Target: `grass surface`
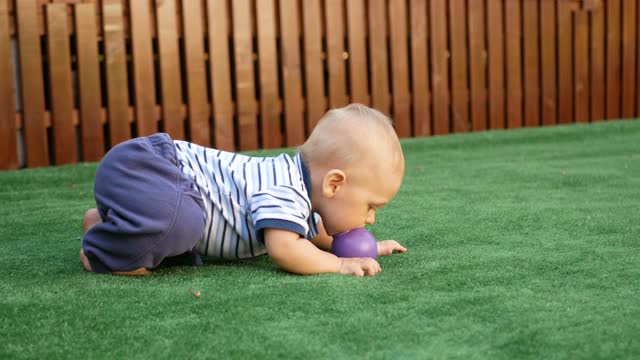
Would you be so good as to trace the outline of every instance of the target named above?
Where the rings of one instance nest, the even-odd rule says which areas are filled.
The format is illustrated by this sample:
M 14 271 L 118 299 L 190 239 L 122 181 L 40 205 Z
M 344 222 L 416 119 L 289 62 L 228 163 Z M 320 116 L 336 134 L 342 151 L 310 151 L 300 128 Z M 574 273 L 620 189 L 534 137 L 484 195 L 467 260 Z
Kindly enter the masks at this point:
M 384 271 L 374 278 L 356 278 L 337 275 L 297 276 L 282 272 L 267 258 L 235 263 L 209 263 L 205 268 L 169 267 L 141 279 L 84 273 L 78 259 L 83 211 L 93 206 L 92 185 L 96 164 L 0 173 L 0 358 L 269 358 L 529 358 L 640 358 L 640 121 L 619 121 L 591 125 L 481 133 L 404 141 L 407 169 L 405 182 L 396 199 L 380 213 L 372 230 L 379 239 L 396 239 L 409 248 L 409 253 L 379 259 Z M 200 290 L 201 298 L 192 297 L 189 289 Z

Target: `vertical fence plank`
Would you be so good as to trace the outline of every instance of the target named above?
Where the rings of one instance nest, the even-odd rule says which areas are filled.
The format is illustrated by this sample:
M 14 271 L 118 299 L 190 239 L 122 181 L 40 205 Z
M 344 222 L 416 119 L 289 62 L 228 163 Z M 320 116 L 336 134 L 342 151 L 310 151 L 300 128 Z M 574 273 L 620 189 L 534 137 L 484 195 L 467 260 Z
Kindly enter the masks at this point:
M 589 67 L 588 60 L 589 56 L 588 39 L 588 14 L 582 11 L 574 12 L 574 94 L 575 122 L 589 122 Z
M 371 85 L 372 101 L 372 105 L 378 110 L 388 115 L 390 111 L 388 67 L 387 30 L 386 12 L 384 0 L 373 0 L 369 2 L 369 40 Z
M 149 0 L 138 0 L 136 1 L 130 1 L 131 37 L 132 49 L 135 103 L 135 120 L 138 136 L 146 136 L 158 132 L 155 104 L 156 92 L 154 73 L 154 66 L 151 39 L 151 10 Z
M 44 115 L 45 107 L 42 60 L 40 43 L 38 17 L 36 0 L 21 0 L 16 3 L 18 30 L 18 39 L 20 59 L 20 72 L 23 114 L 23 125 L 25 141 L 27 166 L 36 167 L 49 165 L 49 156 L 47 134 Z
M 504 53 L 503 0 L 487 0 L 487 16 L 488 68 L 489 90 L 489 125 L 491 129 L 501 129 L 505 127 L 505 104 L 504 93 L 505 89 L 504 70 Z
M 542 77 L 541 75 L 542 103 L 541 116 L 543 125 L 551 125 L 556 123 L 557 114 L 556 65 L 556 28 L 555 1 L 542 1 L 540 4 L 540 41 L 541 45 L 540 52 Z
M 349 64 L 350 88 L 351 102 L 369 104 L 368 83 L 367 49 L 366 46 L 366 13 L 364 0 L 346 0 L 347 11 Z
M 235 77 L 236 96 L 237 94 L 236 102 L 238 118 L 239 144 L 241 150 L 252 150 L 258 148 L 258 142 L 254 80 L 253 52 L 251 2 L 250 0 L 236 0 L 232 2 L 233 24 L 233 34 L 235 67 L 236 79 Z M 291 18 L 292 14 L 286 13 L 286 18 Z M 285 77 L 285 86 L 287 81 Z
M 303 10 L 304 44 L 306 91 L 306 109 L 307 117 L 306 121 L 308 133 L 311 132 L 319 120 L 324 114 L 326 110 L 325 87 L 323 62 L 322 57 L 323 53 L 322 44 L 322 29 L 321 18 L 317 15 L 321 13 L 321 7 L 320 0 L 307 0 L 302 3 Z
M 200 145 L 207 146 L 211 146 L 211 138 L 209 121 L 210 113 L 210 108 L 207 98 L 203 34 L 202 13 L 201 1 L 183 1 L 184 45 L 184 52 L 186 67 L 186 77 L 188 104 L 188 121 L 191 141 Z M 252 61 L 251 53 L 249 53 L 249 61 Z
M 232 151 L 236 149 L 234 122 L 234 110 L 233 106 L 229 42 L 229 11 L 226 0 L 208 0 L 207 9 L 209 49 L 210 61 L 209 61 L 214 120 L 214 139 L 216 148 L 227 151 Z
M 636 71 L 636 106 L 634 114 L 636 118 L 640 117 L 640 44 L 639 42 L 636 47 L 638 63 L 639 68 Z M 639 12 L 636 16 L 636 22 L 640 22 L 640 3 L 636 6 Z M 594 21 L 593 19 L 597 14 L 603 12 L 595 12 L 592 16 L 592 21 Z M 640 31 L 640 24 L 636 24 L 639 33 Z M 638 40 L 640 43 L 640 34 L 637 34 Z
M 517 128 L 522 126 L 522 80 L 521 37 L 521 7 L 520 0 L 505 1 L 505 24 L 506 42 L 507 100 L 507 124 L 508 128 Z
M 484 2 L 480 1 L 469 1 L 468 18 L 469 54 L 470 87 L 471 91 L 470 102 L 471 100 L 471 118 L 472 130 L 477 131 L 486 130 L 487 124 L 486 64 L 485 27 L 485 13 Z
M 287 146 L 296 146 L 302 144 L 305 138 L 304 125 L 304 119 L 302 105 L 302 87 L 300 49 L 299 42 L 300 38 L 298 2 L 294 0 L 280 0 L 281 33 L 282 43 L 281 56 L 283 76 L 286 131 L 286 142 Z
M 129 107 L 129 97 L 127 81 L 126 49 L 124 39 L 123 14 L 123 9 L 121 0 L 103 0 L 103 33 L 104 39 L 108 108 L 108 122 L 111 148 L 119 143 L 131 138 L 131 133 Z
M 450 130 L 449 85 L 449 78 L 447 40 L 446 0 L 431 0 L 430 6 L 431 46 L 432 81 L 433 103 L 434 133 L 436 135 L 448 134 Z
M 158 47 L 160 71 L 160 88 L 162 97 L 162 118 L 164 131 L 171 135 L 175 139 L 185 139 L 185 131 L 182 110 L 182 81 L 180 71 L 180 54 L 178 44 L 178 28 L 176 16 L 176 0 L 155 0 L 156 11 L 157 15 L 157 27 Z
M 17 133 L 15 115 L 14 88 L 14 82 L 10 36 L 8 1 L 4 0 L 0 0 L 0 80 L 0 120 L 0 169 L 4 170 L 9 169 L 17 169 L 19 165 L 18 162 Z
M 262 144 L 263 148 L 277 148 L 282 147 L 281 110 L 279 107 L 278 80 L 278 61 L 277 57 L 275 4 L 274 0 L 257 0 L 256 4 L 257 12 L 258 53 L 260 88 L 260 112 L 262 135 Z
M 414 136 L 426 136 L 431 135 L 430 97 L 429 90 L 428 49 L 427 50 L 428 32 L 427 0 L 411 0 L 410 6 L 411 6 L 410 18 L 411 24 L 411 66 L 413 105 L 413 132 Z
M 467 54 L 466 49 L 465 0 L 449 0 L 450 9 L 449 14 L 449 24 L 451 63 L 451 76 L 453 127 L 453 132 L 465 132 L 469 130 L 469 108 Z
M 52 114 L 52 121 L 55 150 L 55 165 L 77 163 L 77 151 L 76 136 L 73 115 L 74 117 L 73 88 L 71 74 L 71 65 L 69 41 L 69 29 L 67 25 L 67 4 L 47 4 L 46 8 L 47 40 L 49 71 L 49 80 Z
M 342 107 L 348 104 L 348 99 L 346 93 L 346 84 L 345 61 L 343 56 L 345 52 L 344 45 L 344 24 L 343 20 L 344 16 L 344 5 L 343 0 L 325 0 L 327 55 L 328 71 L 329 75 L 328 79 L 329 93 L 329 107 L 334 108 Z
M 597 121 L 605 119 L 605 33 L 604 35 L 605 14 L 604 7 L 601 6 L 590 12 L 590 25 L 591 29 L 590 38 L 590 51 L 591 57 L 590 70 L 591 80 L 590 93 L 591 121 Z
M 573 120 L 573 71 L 572 54 L 573 50 L 572 39 L 572 5 L 567 1 L 559 1 L 557 7 L 558 41 L 558 72 L 559 76 L 558 87 L 558 121 L 561 123 L 571 123 Z
M 609 119 L 615 119 L 620 117 L 620 78 L 621 74 L 620 51 L 620 22 L 621 18 L 620 9 L 620 0 L 606 0 L 607 10 L 607 39 L 607 56 L 606 65 L 607 69 L 606 78 L 606 117 Z
M 524 48 L 524 90 L 525 94 L 524 109 L 524 121 L 525 125 L 531 127 L 540 125 L 540 90 L 539 77 L 540 73 L 539 66 L 539 16 L 538 7 L 540 3 L 539 0 L 524 0 L 523 7 L 523 26 L 524 32 L 523 36 Z
M 80 114 L 79 119 L 82 138 L 82 152 L 84 161 L 98 161 L 104 154 L 105 147 L 102 120 L 102 92 L 100 84 L 100 72 L 98 58 L 96 12 L 95 3 L 75 4 L 75 21 L 78 89 Z
M 622 12 L 623 21 L 622 38 L 622 99 L 621 116 L 624 118 L 633 118 L 635 114 L 636 88 L 636 21 L 637 13 L 636 0 L 622 2 L 623 7 Z
M 411 110 L 409 86 L 409 64 L 408 53 L 407 12 L 405 0 L 390 0 L 389 8 L 391 51 L 392 85 L 393 111 L 394 122 L 396 131 L 399 137 L 411 137 Z
M 636 27 L 638 32 L 637 34 L 638 38 L 638 42 L 636 45 L 636 49 L 637 53 L 636 54 L 639 68 L 635 69 L 636 79 L 636 100 L 634 112 L 634 117 L 640 117 L 640 14 L 636 14 Z M 640 12 L 640 4 L 634 4 L 634 8 L 635 6 Z M 592 18 L 596 16 L 596 12 L 594 12 Z

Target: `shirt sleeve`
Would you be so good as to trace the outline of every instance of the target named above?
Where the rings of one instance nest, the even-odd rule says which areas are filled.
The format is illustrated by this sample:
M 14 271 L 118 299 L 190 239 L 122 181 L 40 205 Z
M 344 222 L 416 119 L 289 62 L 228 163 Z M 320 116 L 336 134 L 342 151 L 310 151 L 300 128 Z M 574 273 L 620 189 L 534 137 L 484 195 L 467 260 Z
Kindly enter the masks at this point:
M 250 201 L 250 207 L 251 217 L 258 240 L 264 243 L 264 229 L 269 228 L 285 230 L 297 233 L 302 237 L 306 237 L 309 230 L 309 217 L 311 213 L 311 204 L 309 198 L 302 191 L 290 186 L 281 185 L 270 187 L 253 195 Z
M 310 226 L 309 230 L 309 234 L 308 238 L 311 239 L 318 235 L 319 233 L 318 227 L 321 222 L 322 222 L 321 218 L 319 214 L 314 212 L 312 216 L 312 221 L 309 221 Z

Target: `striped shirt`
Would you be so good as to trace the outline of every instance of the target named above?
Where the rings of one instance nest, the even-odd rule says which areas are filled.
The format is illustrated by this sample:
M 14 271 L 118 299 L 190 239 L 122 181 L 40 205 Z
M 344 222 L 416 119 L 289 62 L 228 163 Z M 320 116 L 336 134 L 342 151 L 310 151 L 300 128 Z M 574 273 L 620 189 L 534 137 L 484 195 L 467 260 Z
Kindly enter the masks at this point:
M 251 157 L 204 147 L 183 141 L 175 140 L 177 158 L 183 172 L 194 180 L 204 202 L 206 225 L 204 237 L 199 241 L 194 250 L 201 255 L 222 258 L 248 258 L 266 254 L 263 232 L 268 228 L 281 229 L 294 232 L 309 240 L 318 234 L 317 224 L 320 220 L 320 216 L 312 212 L 310 197 L 311 191 L 309 173 L 299 153 L 293 157 L 285 154 L 275 157 Z

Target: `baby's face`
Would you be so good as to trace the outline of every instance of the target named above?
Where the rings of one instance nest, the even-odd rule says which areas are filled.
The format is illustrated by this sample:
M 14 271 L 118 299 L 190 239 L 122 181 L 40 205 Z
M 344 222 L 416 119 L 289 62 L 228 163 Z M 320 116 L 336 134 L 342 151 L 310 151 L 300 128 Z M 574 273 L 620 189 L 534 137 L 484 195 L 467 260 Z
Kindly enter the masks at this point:
M 394 198 L 398 191 L 402 182 L 402 174 L 385 174 L 385 175 L 356 180 L 349 182 L 331 199 L 327 199 L 324 203 L 320 213 L 325 228 L 328 234 L 333 236 L 338 233 L 362 227 L 375 223 L 376 211 L 383 207 Z

